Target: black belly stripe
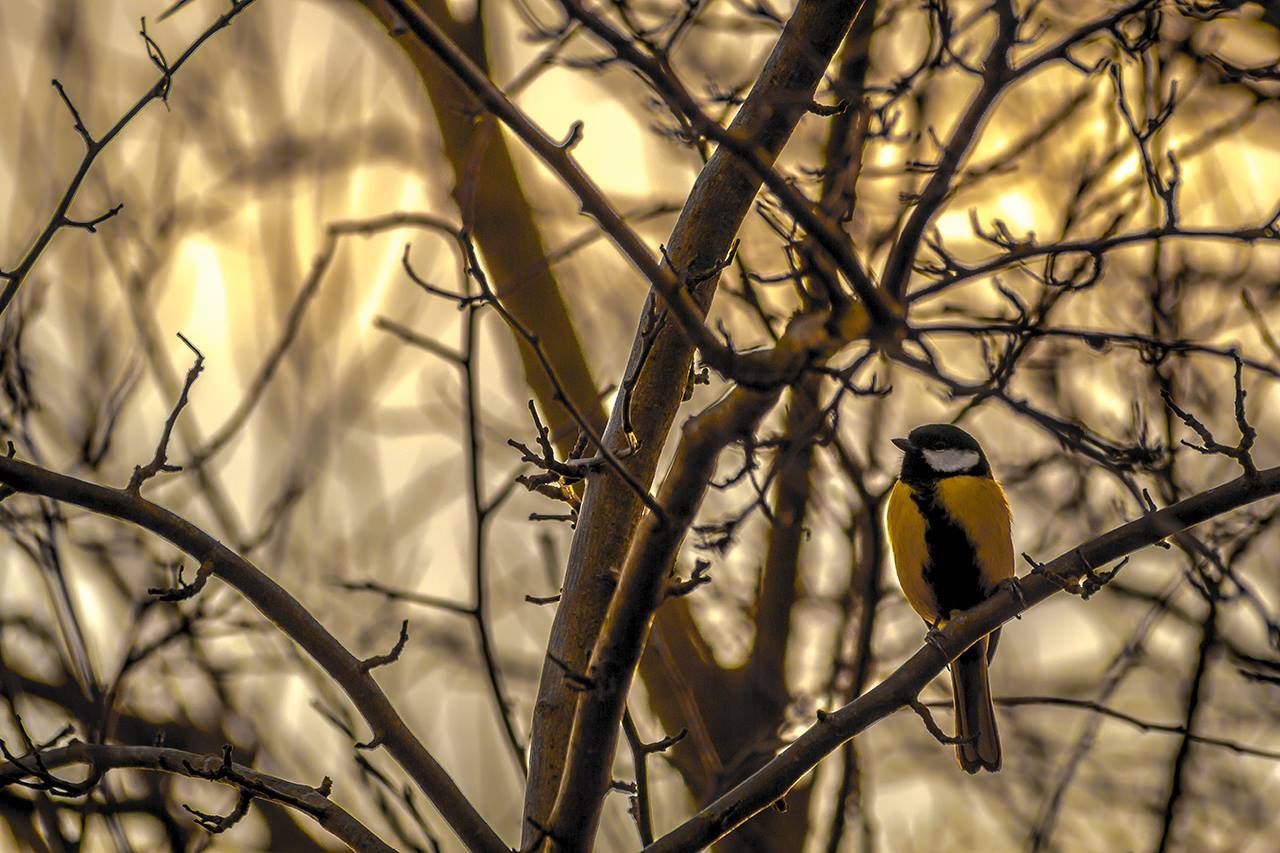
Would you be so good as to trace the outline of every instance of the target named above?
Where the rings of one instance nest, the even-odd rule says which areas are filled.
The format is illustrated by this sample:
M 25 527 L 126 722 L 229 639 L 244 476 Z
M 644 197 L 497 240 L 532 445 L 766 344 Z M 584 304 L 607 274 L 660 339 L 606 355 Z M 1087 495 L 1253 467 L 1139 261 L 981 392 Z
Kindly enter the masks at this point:
M 963 529 L 938 503 L 934 484 L 912 483 L 911 496 L 925 520 L 925 536 L 928 557 L 922 569 L 924 578 L 936 598 L 940 614 L 944 616 L 950 612 L 966 610 L 976 605 L 986 598 L 975 547 Z

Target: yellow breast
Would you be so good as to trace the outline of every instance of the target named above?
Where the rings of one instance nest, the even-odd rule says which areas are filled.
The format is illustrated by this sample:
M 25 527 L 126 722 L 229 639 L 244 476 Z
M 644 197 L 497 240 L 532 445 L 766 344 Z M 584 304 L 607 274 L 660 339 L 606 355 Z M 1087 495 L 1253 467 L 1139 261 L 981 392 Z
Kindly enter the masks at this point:
M 937 502 L 963 531 L 976 552 L 980 586 L 989 594 L 1000 581 L 1013 576 L 1014 568 L 1010 513 L 1006 497 L 998 483 L 989 477 L 956 476 L 942 479 L 936 484 Z M 926 536 L 927 522 L 913 497 L 912 487 L 899 480 L 891 491 L 886 512 L 887 530 L 899 580 L 907 600 L 921 617 L 932 624 L 937 622 L 940 616 L 938 599 L 926 576 L 925 568 L 931 561 Z M 938 555 L 934 571 L 946 571 L 946 555 Z

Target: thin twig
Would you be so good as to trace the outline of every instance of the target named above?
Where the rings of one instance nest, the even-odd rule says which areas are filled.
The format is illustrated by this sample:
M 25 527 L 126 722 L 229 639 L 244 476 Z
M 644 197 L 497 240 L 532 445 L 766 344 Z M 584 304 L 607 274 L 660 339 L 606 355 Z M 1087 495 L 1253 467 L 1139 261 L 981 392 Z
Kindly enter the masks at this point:
M 144 482 L 162 472 L 176 472 L 182 470 L 182 466 L 169 464 L 167 460 L 167 450 L 172 431 L 182 410 L 187 404 L 190 390 L 203 370 L 204 356 L 183 334 L 178 333 L 178 337 L 195 355 L 195 360 L 187 375 L 178 398 L 165 423 L 153 459 L 146 466 L 136 466 L 125 490 L 134 495 L 138 495 Z
M 392 756 L 436 806 L 460 838 L 477 849 L 502 853 L 507 847 L 457 787 L 449 775 L 411 731 L 372 676 L 361 667 L 360 662 L 291 595 L 257 567 L 190 522 L 137 495 L 61 475 L 15 459 L 0 459 L 0 481 L 19 491 L 37 494 L 139 525 L 200 560 L 213 563 L 213 575 L 239 590 L 246 598 L 314 659 L 346 694 Z
M 93 231 L 94 227 L 120 211 L 118 206 L 102 216 L 86 221 L 76 221 L 68 218 L 68 212 L 82 185 L 99 155 L 150 102 L 167 98 L 174 76 L 207 40 L 230 24 L 234 18 L 251 6 L 256 0 L 235 0 L 230 7 L 193 40 L 177 59 L 162 70 L 159 78 L 105 133 L 96 138 L 90 133 L 73 103 L 60 82 L 55 79 L 52 83 L 73 118 L 73 125 L 85 144 L 85 151 L 75 173 L 54 208 L 43 229 L 15 267 L 3 273 L 7 283 L 0 295 L 0 315 L 4 312 L 35 265 L 58 231 L 65 227 L 81 227 Z
M 167 747 L 85 743 L 74 741 L 64 747 L 40 749 L 20 761 L 10 760 L 0 765 L 0 788 L 16 783 L 30 788 L 48 784 L 50 770 L 71 765 L 88 765 L 94 785 L 107 770 L 127 768 L 156 771 L 216 782 L 236 788 L 242 795 L 241 808 L 219 820 L 188 807 L 188 811 L 210 832 L 224 831 L 248 810 L 245 797 L 269 800 L 309 816 L 329 833 L 355 850 L 376 853 L 392 853 L 393 849 L 330 798 L 331 782 L 326 778 L 319 787 L 306 786 L 260 772 L 231 760 L 229 746 L 221 756 L 205 755 Z

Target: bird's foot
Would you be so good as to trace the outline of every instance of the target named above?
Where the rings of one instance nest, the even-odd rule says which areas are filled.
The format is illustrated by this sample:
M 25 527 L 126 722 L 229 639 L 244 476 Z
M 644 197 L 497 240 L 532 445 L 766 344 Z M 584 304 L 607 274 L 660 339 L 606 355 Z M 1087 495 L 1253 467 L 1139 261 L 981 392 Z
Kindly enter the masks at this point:
M 1006 589 L 1012 593 L 1018 600 L 1021 610 L 1026 610 L 1028 606 L 1020 581 L 1015 577 L 1010 577 L 1000 581 L 997 585 L 997 589 Z M 1021 619 L 1021 613 L 1017 613 L 1016 618 Z
M 938 623 L 930 626 L 925 636 L 925 642 L 933 647 L 937 650 L 949 661 L 951 656 L 943 641 L 943 635 Z

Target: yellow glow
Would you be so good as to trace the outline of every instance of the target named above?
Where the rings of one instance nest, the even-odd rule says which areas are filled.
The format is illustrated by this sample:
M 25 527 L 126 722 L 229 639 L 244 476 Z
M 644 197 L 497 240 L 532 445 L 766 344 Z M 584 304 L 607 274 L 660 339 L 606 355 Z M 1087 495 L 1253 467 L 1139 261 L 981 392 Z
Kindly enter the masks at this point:
M 1002 195 L 997 199 L 995 205 L 997 218 L 1002 218 L 1017 238 L 1024 236 L 1026 231 L 1033 230 L 1036 219 L 1034 206 L 1023 192 L 1013 191 Z
M 531 387 L 515 336 L 490 307 L 477 315 L 474 401 L 455 363 L 377 328 L 379 316 L 458 352 L 470 314 L 414 285 L 400 263 L 407 243 L 416 275 L 452 293 L 465 274 L 450 236 L 410 225 L 339 237 L 314 291 L 304 291 L 332 224 L 419 213 L 460 224 L 459 200 L 481 190 L 511 204 L 475 217 L 508 229 L 474 246 L 493 283 L 540 292 L 528 324 L 591 420 L 631 385 L 637 328 L 649 283 L 567 188 L 509 128 L 438 126 L 436 105 L 456 116 L 472 109 L 440 88 L 383 2 L 260 3 L 207 42 L 175 78 L 169 105 L 150 104 L 95 164 L 68 214 L 84 219 L 126 202 L 95 234 L 68 228 L 51 243 L 3 321 L 32 320 L 23 355 L 41 408 L 26 427 L 53 468 L 117 487 L 150 458 L 195 356 L 174 336 L 181 331 L 206 357 L 168 447 L 168 460 L 188 468 L 149 480 L 143 494 L 246 552 L 357 657 L 388 652 L 403 617 L 412 621 L 403 659 L 372 674 L 493 830 L 515 845 L 526 827 L 514 752 L 528 755 L 544 655 L 557 610 L 523 601 L 561 588 L 576 534 L 569 524 L 530 521 L 568 508 L 512 483 L 522 463 L 507 439 L 538 444 L 527 401 L 547 420 L 553 398 Z M 1081 73 L 1102 59 L 1119 62 L 1127 105 L 1142 126 L 1179 76 L 1178 110 L 1149 146 L 1165 179 L 1176 151 L 1180 225 L 1228 231 L 1264 223 L 1277 202 L 1280 118 L 1233 85 L 1189 74 L 1180 43 L 1248 65 L 1274 61 L 1277 40 L 1254 8 L 1216 32 L 1166 7 L 1159 36 L 1174 35 L 1175 64 L 1153 44 L 1150 63 L 1117 47 L 1115 28 L 1094 30 L 1058 59 L 1012 75 L 976 126 L 956 132 L 982 82 L 959 64 L 916 70 L 939 46 L 937 9 L 884 3 L 869 38 L 864 92 L 840 85 L 837 62 L 812 97 L 823 105 L 848 100 L 843 116 L 805 114 L 775 169 L 816 202 L 827 185 L 831 132 L 853 134 L 856 203 L 844 227 L 872 277 L 888 283 L 889 248 L 915 210 L 929 221 L 908 291 L 946 284 L 905 308 L 943 375 L 998 394 L 949 396 L 912 339 L 861 361 L 880 339 L 843 321 L 830 369 L 854 365 L 892 396 L 843 393 L 822 373 L 820 432 L 842 451 L 786 452 L 811 396 L 788 387 L 751 435 L 776 437 L 732 486 L 708 490 L 698 523 L 744 520 L 725 553 L 706 554 L 693 534 L 678 553 L 679 575 L 711 556 L 714 586 L 662 607 L 684 609 L 650 647 L 669 680 L 635 681 L 632 710 L 646 740 L 688 727 L 689 782 L 725 782 L 853 695 L 886 679 L 921 646 L 926 629 L 891 581 L 873 615 L 862 582 L 875 579 L 882 515 L 868 513 L 901 464 L 888 436 L 956 417 L 982 441 L 1013 505 L 1015 552 L 1047 560 L 1144 511 L 1122 482 L 1005 402 L 1019 401 L 1125 448 L 1140 431 L 1179 452 L 1178 485 L 1187 495 L 1235 476 L 1231 460 L 1203 458 L 1176 443 L 1198 436 L 1166 412 L 1163 383 L 1225 443 L 1235 439 L 1231 358 L 1128 347 L 1070 329 L 1145 333 L 1241 350 L 1261 368 L 1245 370 L 1259 466 L 1280 455 L 1280 385 L 1268 371 L 1280 331 L 1280 245 L 1190 236 L 1137 240 L 1107 254 L 1092 288 L 1047 285 L 1044 253 L 1003 254 L 997 221 L 1013 241 L 1095 241 L 1107 226 L 1131 236 L 1163 221 L 1108 73 Z M 483 7 L 487 75 L 552 138 L 583 124 L 572 155 L 655 258 L 661 245 L 712 263 L 735 228 L 742 242 L 712 304 L 708 327 L 763 355 L 770 342 L 760 313 L 779 331 L 824 282 L 787 230 L 795 213 L 762 189 L 739 224 L 737 189 L 724 192 L 674 241 L 672 225 L 703 164 L 699 152 L 653 130 L 674 123 L 651 87 L 580 23 L 557 40 L 562 4 L 442 0 L 433 10 L 463 23 Z M 180 610 L 207 614 L 198 642 L 166 645 L 125 672 L 119 663 L 175 626 L 173 607 L 136 611 L 148 588 L 171 585 L 176 549 L 115 520 L 72 508 L 57 519 L 72 599 L 100 680 L 122 684 L 116 710 L 157 723 L 186 718 L 249 763 L 253 744 L 270 744 L 266 770 L 313 784 L 328 772 L 357 819 L 388 826 L 349 760 L 352 739 L 315 707 L 342 692 L 243 598 L 216 581 Z M 1045 807 L 1040 786 L 1100 718 L 1090 708 L 1020 706 L 997 709 L 1007 748 L 1003 774 L 968 777 L 912 712 L 894 714 L 857 736 L 857 766 L 874 784 L 845 800 L 843 756 L 829 756 L 791 800 L 783 848 L 827 845 L 835 810 L 848 808 L 842 850 L 867 843 L 895 850 L 1017 849 Z M 1 90 L 13 104 L 12 133 L 0 133 L 1 267 L 11 269 L 54 208 L 85 147 L 50 79 L 59 76 L 93 134 L 101 134 L 157 78 L 136 23 L 174 0 L 0 0 Z M 1110 665 L 1133 668 L 1106 704 L 1142 720 L 1178 721 L 1203 626 L 1154 614 L 1152 595 L 1199 618 L 1207 611 L 1173 554 L 1149 548 L 1089 603 L 1061 594 L 1007 627 L 990 679 L 996 697 L 1095 694 Z M 1044 840 L 1075 850 L 1141 849 L 1157 823 L 1144 812 L 1181 738 L 1106 721 Z M 587 4 L 614 28 L 652 27 L 685 88 L 725 125 L 737 110 L 712 92 L 746 94 L 768 62 L 779 30 L 744 3 L 701 4 L 682 30 L 670 28 L 672 3 Z M 49 678 L 65 655 L 45 570 L 13 546 L 0 555 L 5 666 Z M 1205 771 L 1240 780 L 1184 799 L 1181 845 L 1229 847 L 1266 828 L 1213 818 L 1256 811 L 1280 770 L 1203 744 L 1196 754 Z M 705 386 L 665 372 L 654 380 L 674 394 L 637 396 L 631 419 L 676 417 L 643 451 L 659 458 L 652 490 L 675 480 L 684 421 L 724 396 L 731 381 L 712 371 Z M 1097 0 L 1031 15 L 1008 59 L 1015 69 L 1115 10 Z M 1203 731 L 1278 750 L 1280 730 L 1241 710 L 1268 687 L 1233 686 L 1222 677 Z M 986 2 L 956 2 L 952 48 L 971 69 L 982 67 L 999 23 Z M 648 764 L 655 822 L 669 830 L 695 809 L 680 768 L 655 753 Z M 171 61 L 228 3 L 205 0 L 147 28 Z M 467 618 L 411 602 L 414 592 L 466 606 L 482 591 L 496 656 L 490 673 Z M 1263 529 L 1237 567 L 1266 607 L 1280 606 L 1264 558 L 1280 533 Z M 598 848 L 638 847 L 624 797 L 609 795 Z M 804 522 L 779 609 L 770 598 L 785 517 Z M 1065 336 L 1026 339 L 983 327 L 1017 318 L 1017 298 Z M 953 136 L 965 151 L 936 206 L 915 207 Z M 246 401 L 257 401 L 242 426 L 201 471 L 188 463 Z M 956 726 L 946 671 L 920 693 L 944 733 Z M 267 824 L 255 814 L 218 842 L 228 850 L 267 846 Z M 27 720 L 40 738 L 76 715 L 46 702 Z M 777 498 L 791 468 L 808 478 L 802 516 Z M 720 454 L 715 483 L 737 476 L 754 438 Z M 1213 528 L 1225 548 L 1259 517 L 1245 509 Z M 140 815 L 123 824 L 138 850 L 163 842 Z M 1223 626 L 1244 637 L 1257 614 L 1223 603 Z M 475 544 L 476 504 L 493 508 L 483 563 Z M 756 687 L 769 693 L 759 712 L 719 713 L 709 702 L 752 703 Z M 1056 259 L 1054 276 L 1091 270 L 1088 250 Z M 98 467 L 86 462 L 117 410 L 117 433 Z M 505 144 L 520 185 L 480 156 Z M 372 579 L 407 595 L 383 597 L 334 584 Z M 808 105 L 788 89 L 763 107 L 782 114 Z M 436 814 L 427 817 L 446 849 L 463 849 Z M 471 493 L 467 451 L 475 427 L 478 496 Z M 83 838 L 92 850 L 111 843 L 101 820 Z M 542 242 L 513 240 L 527 213 Z M 1145 21 L 1128 15 L 1118 27 L 1133 40 Z M 763 3 L 788 18 L 805 3 Z M 1160 472 L 1136 475 L 1159 498 Z M 946 260 L 975 275 L 928 271 Z M 0 817 L 0 851 L 22 847 L 10 838 Z M 530 275 L 550 261 L 557 284 Z M 635 775 L 622 747 L 616 775 Z M 762 311 L 738 296 L 752 283 Z M 210 668 L 230 675 L 216 696 Z M 18 494 L 4 508 L 40 506 Z
M 970 218 L 968 210 L 961 210 L 952 208 L 945 211 L 936 218 L 936 226 L 944 241 L 949 243 L 954 241 L 967 242 L 973 238 Z
M 430 279 L 432 271 L 423 265 L 433 254 L 423 251 L 426 241 L 436 242 L 438 237 L 416 230 L 403 232 L 403 238 L 388 242 L 387 249 L 372 266 L 372 273 L 364 283 L 364 295 L 359 308 L 357 328 L 366 335 L 372 330 L 375 317 L 386 312 L 387 289 L 407 286 L 406 277 L 401 267 L 403 245 L 406 240 L 412 243 L 417 250 L 412 255 L 416 271 Z M 417 182 L 407 181 L 401 184 L 399 193 L 389 210 L 418 211 L 429 209 L 430 203 L 421 184 Z M 352 186 L 352 199 L 361 199 L 359 183 Z M 358 172 L 357 182 L 368 170 L 363 169 Z
M 191 283 L 189 291 L 190 301 L 187 313 L 178 326 L 191 340 L 211 343 L 226 340 L 228 327 L 227 314 L 227 285 L 217 251 L 212 244 L 203 240 L 187 240 L 179 254 L 175 269 L 182 271 Z
M 1280 158 L 1276 157 L 1274 151 L 1254 145 L 1241 145 L 1238 152 L 1237 168 L 1241 168 L 1245 173 L 1242 188 L 1247 196 L 1257 208 L 1257 215 L 1264 213 L 1275 203 L 1274 194 L 1268 193 L 1265 188 L 1273 186 L 1272 181 L 1276 168 L 1280 166 Z
M 897 146 L 889 145 L 880 145 L 873 147 L 875 152 L 873 161 L 875 166 L 886 168 L 892 167 L 898 165 L 901 157 L 901 149 Z
M 648 166 L 651 133 L 637 121 L 625 104 L 613 99 L 605 92 L 580 89 L 579 82 L 559 69 L 541 76 L 520 99 L 520 104 L 534 119 L 544 131 L 553 137 L 566 138 L 575 120 L 583 123 L 581 140 L 574 146 L 573 156 L 588 174 L 609 192 L 642 195 L 651 190 L 652 180 Z M 572 97 L 565 96 L 571 85 L 575 89 Z
M 1113 179 L 1118 183 L 1137 175 L 1142 169 L 1140 157 L 1136 149 L 1120 159 L 1112 171 Z

